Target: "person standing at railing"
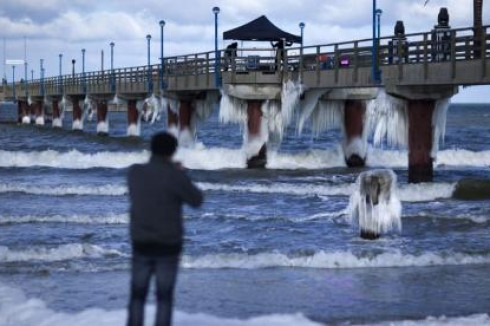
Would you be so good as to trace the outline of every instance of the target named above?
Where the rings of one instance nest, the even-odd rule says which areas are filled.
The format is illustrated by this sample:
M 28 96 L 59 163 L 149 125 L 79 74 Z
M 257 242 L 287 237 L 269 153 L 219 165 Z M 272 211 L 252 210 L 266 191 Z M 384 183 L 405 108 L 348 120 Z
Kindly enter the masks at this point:
M 283 65 L 285 55 L 284 57 L 285 46 L 291 46 L 293 42 L 286 42 L 285 39 L 280 39 L 280 40 L 275 43 L 275 44 L 271 42 L 272 47 L 276 49 L 275 66 L 275 71 L 279 71 L 281 66 Z
M 233 65 L 233 61 L 234 61 L 237 55 L 237 49 L 238 43 L 236 42 L 234 42 L 227 46 L 227 47 L 224 54 L 224 71 L 228 71 L 229 67 Z

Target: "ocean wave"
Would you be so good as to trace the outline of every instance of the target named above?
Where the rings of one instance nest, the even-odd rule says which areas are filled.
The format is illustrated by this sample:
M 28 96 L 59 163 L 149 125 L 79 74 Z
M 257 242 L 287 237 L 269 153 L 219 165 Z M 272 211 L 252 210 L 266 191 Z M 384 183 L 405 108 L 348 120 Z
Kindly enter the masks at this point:
M 331 184 L 289 183 L 258 184 L 259 183 L 239 184 L 230 184 L 218 183 L 200 182 L 196 184 L 203 190 L 208 191 L 237 192 L 266 194 L 279 194 L 299 196 L 350 196 L 356 188 L 356 184 Z M 37 186 L 22 184 L 0 184 L 0 193 L 17 192 L 28 194 L 58 196 L 72 195 L 121 196 L 127 194 L 127 187 L 124 185 L 69 185 L 47 186 Z M 412 202 L 431 201 L 437 199 L 450 198 L 454 192 L 455 184 L 449 183 L 422 183 L 420 184 L 407 184 L 401 185 L 398 189 L 398 195 L 401 201 Z
M 320 251 L 310 255 L 302 255 L 298 256 L 288 255 L 281 253 L 263 253 L 252 255 L 242 253 L 226 254 L 213 254 L 197 257 L 184 256 L 182 262 L 183 268 L 204 269 L 224 269 L 228 268 L 243 269 L 253 269 L 287 267 L 328 269 L 349 268 L 374 268 L 397 267 L 415 267 L 449 265 L 490 264 L 490 255 L 473 255 L 458 253 L 436 253 L 428 252 L 418 255 L 404 254 L 399 251 L 387 253 L 366 257 L 358 256 L 349 251 L 328 252 Z
M 422 320 L 412 320 L 394 321 L 384 322 L 373 324 L 361 324 L 364 326 L 490 326 L 490 316 L 487 314 L 474 314 L 474 315 L 459 317 L 447 317 L 443 316 L 439 317 L 428 317 Z
M 37 299 L 28 299 L 21 290 L 0 283 L 0 325 L 7 326 L 90 326 L 94 325 L 101 326 L 105 326 L 124 325 L 127 317 L 127 310 L 107 310 L 91 308 L 77 313 L 63 313 L 54 311 L 49 308 L 44 301 Z M 202 313 L 189 313 L 176 311 L 173 318 L 174 322 L 173 324 L 177 326 L 193 326 L 197 325 L 202 326 L 319 326 L 321 325 L 309 320 L 301 314 L 278 314 L 255 317 L 243 320 L 239 319 L 217 317 Z M 147 308 L 147 314 L 153 316 L 155 313 L 155 306 L 150 304 Z
M 70 244 L 65 244 L 50 248 L 46 247 L 39 247 L 17 250 L 13 250 L 4 246 L 0 246 L 0 262 L 15 262 L 38 261 L 50 262 L 70 260 L 84 258 L 98 258 L 106 256 L 125 256 L 125 254 L 113 249 L 106 249 L 96 245 L 81 243 L 72 243 Z
M 145 150 L 137 152 L 113 152 L 105 151 L 93 153 L 85 153 L 75 150 L 60 152 L 52 150 L 24 152 L 0 150 L 0 167 L 47 167 L 65 169 L 111 168 L 116 169 L 126 168 L 134 163 L 142 163 L 148 160 L 149 152 Z M 241 149 L 213 148 L 206 148 L 202 146 L 197 146 L 193 148 L 180 148 L 176 154 L 176 160 L 182 162 L 184 166 L 190 169 L 210 170 L 233 169 L 246 168 L 246 153 Z M 300 169 L 322 169 L 346 166 L 341 150 L 338 148 L 326 150 L 309 150 L 302 153 L 269 152 L 267 167 L 273 169 L 295 170 Z M 435 162 L 436 165 L 486 167 L 490 166 L 490 151 L 475 152 L 461 149 L 441 150 Z M 373 167 L 407 168 L 408 164 L 408 151 L 385 150 L 370 148 L 368 152 L 367 165 Z
M 35 223 L 62 223 L 85 224 L 127 224 L 129 220 L 128 214 L 107 214 L 109 215 L 101 216 L 78 215 L 62 216 L 64 215 L 41 216 L 32 215 L 18 216 L 0 216 L 0 225 L 5 224 L 12 224 Z

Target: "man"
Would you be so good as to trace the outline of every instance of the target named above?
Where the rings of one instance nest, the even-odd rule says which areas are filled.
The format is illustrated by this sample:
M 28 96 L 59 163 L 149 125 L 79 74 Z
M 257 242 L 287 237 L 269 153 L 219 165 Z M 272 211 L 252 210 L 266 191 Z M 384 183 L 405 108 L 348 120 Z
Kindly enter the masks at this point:
M 238 43 L 236 42 L 234 42 L 227 46 L 227 47 L 225 51 L 224 64 L 224 71 L 228 71 L 230 65 L 231 67 L 233 63 L 233 60 L 235 60 L 237 55 L 237 49 Z
M 194 185 L 178 164 L 172 162 L 171 159 L 177 148 L 177 139 L 170 134 L 163 132 L 154 135 L 151 141 L 151 157 L 148 163 L 132 165 L 128 173 L 128 181 L 130 201 L 130 231 L 133 253 L 128 321 L 127 326 L 142 326 L 144 322 L 144 308 L 150 281 L 152 275 L 156 275 L 157 303 L 157 309 L 155 325 L 160 326 L 166 326 L 171 325 L 174 288 L 183 239 L 182 205 L 186 203 L 196 208 L 201 205 L 203 198 L 201 191 Z

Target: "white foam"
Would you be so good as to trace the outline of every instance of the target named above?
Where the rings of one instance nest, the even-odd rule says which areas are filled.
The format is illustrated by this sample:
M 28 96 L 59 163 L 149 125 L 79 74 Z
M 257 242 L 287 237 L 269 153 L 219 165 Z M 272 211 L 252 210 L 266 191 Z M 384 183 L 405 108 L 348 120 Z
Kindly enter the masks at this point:
M 459 317 L 447 317 L 443 316 L 439 317 L 428 317 L 422 320 L 412 320 L 394 321 L 384 322 L 373 324 L 364 324 L 364 326 L 490 326 L 490 316 L 487 314 L 474 314 L 474 315 Z
M 45 121 L 44 116 L 37 116 L 35 119 L 35 124 L 38 125 L 45 125 Z
M 107 121 L 100 121 L 97 123 L 96 132 L 99 133 L 103 133 L 108 134 L 109 130 L 109 122 Z
M 22 119 L 22 124 L 29 124 L 31 123 L 31 119 L 30 116 L 24 116 Z
M 13 250 L 4 246 L 0 246 L 0 262 L 14 262 L 37 261 L 42 261 L 49 262 L 60 261 L 84 258 L 96 258 L 106 256 L 126 256 L 122 253 L 113 249 L 105 249 L 99 246 L 85 243 L 72 243 L 57 246 L 52 248 L 48 247 L 37 246 L 34 248 L 30 248 L 19 250 Z
M 93 153 L 83 153 L 76 150 L 65 152 L 60 152 L 52 150 L 24 152 L 0 150 L 0 167 L 24 167 L 43 166 L 56 168 L 81 169 L 101 167 L 110 168 L 126 168 L 132 164 L 145 162 L 149 155 L 147 151 L 135 152 L 109 152 L 105 151 Z M 190 148 L 179 148 L 175 158 L 183 163 L 186 168 L 194 169 L 212 170 L 246 168 L 246 154 L 243 149 L 207 148 L 201 145 Z M 303 169 L 322 169 L 338 167 L 345 167 L 345 163 L 340 145 L 337 149 L 321 150 L 312 150 L 305 152 L 292 154 L 283 152 L 269 151 L 268 156 L 267 168 L 288 170 Z M 490 150 L 478 152 L 457 149 L 440 151 L 435 166 L 451 166 L 490 167 Z M 378 149 L 368 148 L 367 165 L 371 167 L 406 168 L 408 164 L 408 151 L 389 151 Z
M 129 220 L 128 214 L 108 214 L 110 215 L 100 216 L 77 215 L 67 216 L 60 215 L 44 216 L 27 215 L 23 216 L 0 216 L 0 225 L 5 224 L 39 223 L 64 223 L 87 224 L 127 224 Z
M 5 326 L 64 326 L 68 325 L 73 326 L 106 326 L 125 325 L 127 314 L 126 310 L 114 310 L 110 311 L 92 308 L 76 313 L 66 313 L 54 311 L 47 307 L 46 303 L 38 299 L 28 299 L 22 291 L 4 284 L 0 283 L 0 325 Z M 298 326 L 321 326 L 311 321 L 299 314 L 280 314 L 255 317 L 244 320 L 228 318 L 222 318 L 200 313 L 193 314 L 176 311 L 173 318 L 173 325 L 178 326 Z M 153 319 L 155 314 L 155 308 L 152 304 L 147 307 L 146 319 L 148 326 Z
M 288 255 L 276 252 L 251 255 L 244 253 L 222 254 L 213 254 L 197 257 L 184 256 L 182 262 L 184 268 L 207 269 L 221 269 L 225 268 L 248 269 L 274 268 L 287 267 L 328 269 L 349 268 L 374 268 L 397 267 L 415 267 L 449 265 L 490 264 L 490 255 L 471 255 L 459 253 L 448 253 L 442 254 L 431 252 L 423 253 L 419 255 L 405 254 L 398 250 L 391 252 L 382 253 L 377 255 L 363 256 L 356 255 L 349 251 L 337 251 L 333 252 L 319 251 L 311 255 Z
M 140 129 L 141 125 L 139 120 L 138 119 L 138 123 L 134 124 L 130 124 L 127 129 L 127 136 L 139 136 L 140 134 Z
M 81 119 L 77 119 L 73 121 L 72 126 L 72 130 L 83 130 L 84 123 L 83 122 L 83 118 Z
M 52 126 L 56 128 L 62 128 L 62 119 L 60 118 L 54 118 L 52 122 Z

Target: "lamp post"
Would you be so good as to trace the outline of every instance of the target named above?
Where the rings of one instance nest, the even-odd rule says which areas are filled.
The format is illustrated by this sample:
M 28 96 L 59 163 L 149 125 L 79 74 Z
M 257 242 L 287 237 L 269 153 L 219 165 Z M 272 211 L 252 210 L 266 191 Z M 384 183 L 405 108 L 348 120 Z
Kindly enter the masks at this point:
M 149 33 L 146 37 L 147 41 L 147 69 L 148 87 L 148 92 L 152 92 L 153 91 L 152 88 L 151 71 L 150 62 L 150 46 L 151 36 Z
M 372 19 L 372 79 L 373 83 L 378 84 L 381 82 L 380 73 L 378 65 L 378 40 L 377 35 L 376 20 L 378 13 L 377 9 L 376 0 L 373 0 Z
M 215 19 L 215 84 L 216 88 L 221 86 L 220 65 L 220 55 L 218 51 L 218 15 L 220 11 L 220 7 L 213 7 L 212 12 L 214 13 Z
M 72 79 L 76 78 L 75 77 L 75 66 L 76 60 L 74 59 L 72 59 Z M 73 81 L 72 82 L 73 84 Z
M 305 22 L 300 22 L 299 24 L 301 36 L 301 40 L 300 55 L 300 73 L 300 77 L 302 80 L 303 70 L 303 48 L 304 40 L 303 42 L 304 34 Z
M 110 61 L 110 65 L 111 77 L 110 82 L 111 92 L 114 93 L 115 93 L 115 89 L 114 68 L 113 62 L 114 64 L 114 48 L 115 44 L 116 43 L 112 42 L 110 44 L 111 51 L 110 52 L 110 57 L 111 57 Z
M 44 89 L 44 69 L 43 67 L 44 59 L 40 59 L 40 71 L 41 87 L 41 94 L 43 97 L 45 92 Z
M 31 70 L 31 81 L 33 84 L 34 78 L 34 70 Z
M 59 90 L 61 94 L 63 90 L 62 83 L 63 85 L 62 74 L 62 56 L 63 56 L 60 52 L 59 57 Z
M 304 22 L 300 22 L 299 25 L 301 33 L 301 47 L 303 47 L 304 41 L 303 43 L 304 32 L 305 24 Z
M 165 87 L 164 82 L 164 31 L 165 21 L 161 19 L 159 23 L 160 27 L 160 60 L 161 64 L 160 69 L 160 89 L 162 93 Z
M 82 51 L 82 69 L 83 87 L 83 93 L 86 94 L 86 84 L 85 67 L 85 54 L 86 50 L 84 48 L 80 51 Z
M 15 101 L 16 96 L 15 91 L 15 65 L 12 65 L 12 94 Z
M 382 10 L 378 8 L 375 13 L 376 13 L 377 23 L 377 32 L 378 46 L 379 44 L 379 40 L 381 35 L 380 30 L 380 22 L 381 16 L 383 12 Z

